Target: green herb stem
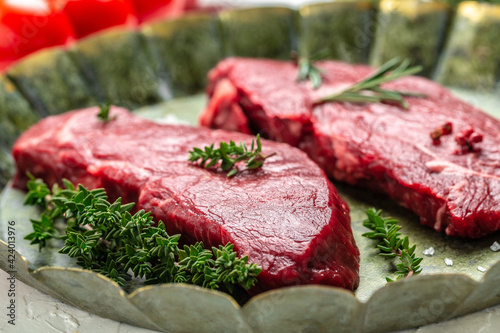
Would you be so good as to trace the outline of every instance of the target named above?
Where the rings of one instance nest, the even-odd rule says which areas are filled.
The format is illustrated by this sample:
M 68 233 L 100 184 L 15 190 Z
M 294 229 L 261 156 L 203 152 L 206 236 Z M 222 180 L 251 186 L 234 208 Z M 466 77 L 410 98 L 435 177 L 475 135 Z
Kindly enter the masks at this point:
M 414 93 L 410 92 L 382 89 L 380 85 L 403 77 L 415 74 L 421 71 L 422 67 L 420 66 L 409 67 L 409 61 L 405 60 L 401 62 L 398 58 L 394 58 L 381 66 L 375 73 L 343 90 L 337 93 L 321 98 L 315 102 L 315 105 L 331 102 L 373 103 L 388 101 L 395 102 L 407 110 L 409 106 L 403 97 L 425 97 L 425 94 Z
M 299 73 L 296 81 L 303 81 L 310 80 L 313 87 L 313 89 L 317 89 L 321 86 L 322 82 L 322 77 L 323 71 L 319 68 L 315 66 L 313 62 L 309 59 L 305 58 L 298 59 L 298 65 Z
M 377 246 L 380 251 L 379 255 L 390 259 L 398 257 L 400 259 L 400 263 L 396 265 L 397 269 L 396 274 L 398 273 L 397 280 L 414 275 L 418 275 L 422 270 L 419 265 L 423 259 L 415 257 L 416 244 L 410 247 L 408 235 L 400 239 L 401 233 L 397 232 L 402 228 L 398 224 L 397 220 L 390 218 L 385 218 L 381 217 L 382 211 L 372 208 L 366 211 L 368 218 L 363 221 L 363 226 L 373 231 L 363 234 L 362 236 L 379 241 Z M 387 277 L 387 282 L 393 282 L 393 280 Z
M 328 55 L 328 50 L 324 49 L 316 54 L 309 57 L 298 57 L 297 53 L 292 53 L 292 59 L 296 64 L 298 68 L 298 72 L 297 81 L 301 82 L 304 81 L 310 80 L 312 85 L 313 89 L 317 89 L 322 85 L 323 79 L 324 70 L 316 66 L 315 66 L 314 62 L 318 60 L 326 58 Z
M 116 119 L 116 115 L 115 117 L 110 117 L 110 112 L 111 106 L 109 102 L 99 106 L 100 110 L 100 111 L 97 115 L 98 119 L 103 122 L 106 123 Z
M 121 285 L 135 277 L 145 278 L 145 284 L 180 282 L 216 289 L 224 287 L 231 292 L 236 284 L 248 289 L 254 285 L 261 270 L 256 264 L 249 264 L 247 255 L 238 259 L 231 243 L 207 251 L 201 242 L 181 248 L 177 247 L 180 235 L 169 236 L 165 230 L 165 225 L 160 221 L 156 227 L 149 213 L 142 210 L 132 215 L 129 211 L 134 207 L 133 203 L 122 205 L 121 198 L 110 204 L 104 189 L 89 190 L 81 185 L 76 188 L 68 181 L 64 181 L 64 188 L 55 187 L 51 192 L 44 182 L 33 178 L 28 183 L 29 190 L 24 204 L 40 206 L 44 210 L 40 220 L 32 220 L 34 232 L 25 237 L 33 244 L 39 244 L 40 250 L 47 245 L 49 239 L 63 239 L 64 245 L 59 252 L 77 259 L 78 264 L 84 268 L 103 274 Z M 54 224 L 56 218 L 65 218 L 67 225 L 64 234 L 60 235 Z
M 259 134 L 257 134 L 256 139 L 252 141 L 250 150 L 243 142 L 238 145 L 233 141 L 229 141 L 231 143 L 221 142 L 218 149 L 214 149 L 214 144 L 204 147 L 203 149 L 195 147 L 192 151 L 189 152 L 189 162 L 197 162 L 206 168 L 211 168 L 221 162 L 220 166 L 224 171 L 228 171 L 227 177 L 231 177 L 237 174 L 238 170 L 234 166 L 238 163 L 244 161 L 248 169 L 256 169 L 262 167 L 266 159 L 275 155 L 276 153 L 265 156 L 261 153 L 262 147 Z

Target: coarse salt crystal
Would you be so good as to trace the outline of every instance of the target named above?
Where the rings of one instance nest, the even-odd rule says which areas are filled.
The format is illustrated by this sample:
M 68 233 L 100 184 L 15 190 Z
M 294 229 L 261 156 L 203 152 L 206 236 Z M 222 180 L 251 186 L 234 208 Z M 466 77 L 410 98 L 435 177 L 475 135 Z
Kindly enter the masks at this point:
M 444 258 L 446 259 L 444 260 L 446 265 L 448 266 L 452 266 L 453 264 L 453 260 L 448 258 Z
M 481 266 L 478 266 L 477 269 L 481 272 L 486 272 L 487 269 Z
M 495 252 L 499 251 L 500 249 L 500 245 L 496 240 L 490 247 L 491 250 Z
M 433 247 L 429 247 L 428 249 L 423 250 L 423 254 L 427 256 L 433 256 L 435 253 L 435 249 Z

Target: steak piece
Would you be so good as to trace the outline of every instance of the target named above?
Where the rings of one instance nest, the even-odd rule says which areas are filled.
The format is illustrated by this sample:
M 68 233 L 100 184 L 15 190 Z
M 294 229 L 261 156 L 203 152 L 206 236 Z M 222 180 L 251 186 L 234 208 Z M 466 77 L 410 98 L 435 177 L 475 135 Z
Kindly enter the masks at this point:
M 354 65 L 333 61 L 318 62 L 318 66 L 324 70 L 323 84 L 318 90 L 312 89 L 310 82 L 296 82 L 298 69 L 290 62 L 259 59 L 227 58 L 209 73 L 208 94 L 212 97 L 200 120 L 202 125 L 254 133 L 260 132 L 265 137 L 301 147 L 331 178 L 389 194 L 392 199 L 416 213 L 423 224 L 452 236 L 478 238 L 500 229 L 500 121 L 453 96 L 450 92 L 438 84 L 423 78 L 407 77 L 385 84 L 385 88 L 426 94 L 426 98 L 408 97 L 409 109 L 384 103 L 357 104 L 340 102 L 313 106 L 316 99 L 341 90 L 372 73 L 374 69 L 363 65 Z M 431 139 L 430 133 L 451 121 L 454 132 L 435 141 Z M 231 119 L 237 123 L 223 123 L 222 119 Z
M 279 287 L 303 284 L 325 284 L 354 290 L 358 284 L 359 254 L 351 230 L 348 206 L 340 197 L 322 170 L 301 151 L 286 144 L 263 140 L 263 154 L 278 153 L 269 158 L 261 169 L 248 170 L 241 166 L 237 175 L 231 178 L 219 168 L 208 170 L 188 162 L 188 151 L 194 148 L 231 140 L 251 144 L 252 136 L 233 132 L 190 127 L 159 124 L 136 117 L 124 109 L 113 107 L 110 115 L 117 118 L 105 124 L 97 119 L 98 108 L 75 111 L 44 119 L 24 133 L 12 148 L 17 167 L 16 187 L 25 189 L 27 171 L 51 184 L 58 183 L 64 178 L 91 188 L 105 188 L 113 200 L 121 196 L 125 202 L 138 202 L 137 208 L 152 212 L 155 219 L 164 221 L 169 234 L 181 233 L 186 242 L 203 241 L 206 246 L 217 246 L 232 242 L 239 256 L 248 255 L 250 261 L 262 267 L 258 285 L 252 293 Z

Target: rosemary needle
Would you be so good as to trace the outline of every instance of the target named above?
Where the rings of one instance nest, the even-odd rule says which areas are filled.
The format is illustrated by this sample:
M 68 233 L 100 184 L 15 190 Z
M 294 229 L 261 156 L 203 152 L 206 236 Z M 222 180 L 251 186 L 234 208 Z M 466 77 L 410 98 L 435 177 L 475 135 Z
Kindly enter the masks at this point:
M 408 109 L 408 104 L 403 97 L 407 96 L 418 97 L 424 97 L 427 95 L 423 94 L 402 91 L 382 89 L 381 84 L 389 82 L 407 76 L 415 74 L 421 71 L 422 67 L 420 66 L 409 67 L 410 62 L 407 59 L 401 62 L 397 57 L 384 64 L 373 74 L 361 81 L 337 93 L 321 98 L 315 102 L 315 105 L 322 104 L 328 102 L 377 103 L 377 102 L 392 101 L 397 103 L 404 108 Z
M 322 75 L 323 71 L 319 68 L 314 65 L 312 60 L 306 58 L 302 58 L 298 60 L 299 75 L 298 73 L 297 81 L 305 81 L 309 79 L 314 89 L 316 89 L 320 87 L 322 83 Z

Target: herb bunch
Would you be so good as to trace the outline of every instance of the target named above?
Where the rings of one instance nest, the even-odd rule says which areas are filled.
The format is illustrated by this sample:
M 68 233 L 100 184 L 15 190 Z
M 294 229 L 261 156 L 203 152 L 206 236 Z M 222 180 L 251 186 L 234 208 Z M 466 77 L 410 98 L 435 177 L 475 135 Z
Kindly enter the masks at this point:
M 248 289 L 254 285 L 261 270 L 256 264 L 249 264 L 247 255 L 239 259 L 231 243 L 211 250 L 206 250 L 201 242 L 180 249 L 178 245 L 180 235 L 171 236 L 166 233 L 164 223 L 160 221 L 156 227 L 150 214 L 142 209 L 133 215 L 129 212 L 133 208 L 134 203 L 122 205 L 120 197 L 113 203 L 109 203 L 104 189 L 89 190 L 81 185 L 76 188 L 68 181 L 64 181 L 64 188 L 54 187 L 52 192 L 42 180 L 32 178 L 28 183 L 29 190 L 24 204 L 40 206 L 44 210 L 40 220 L 32 220 L 34 232 L 25 237 L 33 244 L 39 244 L 40 250 L 47 245 L 48 240 L 53 238 L 64 240 L 64 246 L 59 252 L 77 259 L 77 263 L 84 268 L 97 272 L 108 277 L 121 285 L 135 277 L 144 278 L 145 284 L 166 283 L 184 283 L 197 285 L 213 289 L 225 288 L 231 292 L 236 284 Z M 60 236 L 53 223 L 58 218 L 64 218 L 67 222 L 65 235 Z
M 221 162 L 221 169 L 228 172 L 227 177 L 231 177 L 237 174 L 238 171 L 235 167 L 236 163 L 244 161 L 248 169 L 254 169 L 261 168 L 267 158 L 268 158 L 277 154 L 275 152 L 265 157 L 262 153 L 262 147 L 259 134 L 257 134 L 256 139 L 252 141 L 250 149 L 243 143 L 237 144 L 232 140 L 228 143 L 224 142 L 220 142 L 220 147 L 216 149 L 214 148 L 214 144 L 207 146 L 203 149 L 195 147 L 192 151 L 189 152 L 189 162 L 198 162 L 200 159 L 199 165 L 210 168 Z
M 396 274 L 398 273 L 397 280 L 414 275 L 418 275 L 422 270 L 419 265 L 423 259 L 415 256 L 416 245 L 410 246 L 408 236 L 400 239 L 401 233 L 397 232 L 402 228 L 398 224 L 397 220 L 390 218 L 385 218 L 381 217 L 382 211 L 372 208 L 366 211 L 368 218 L 363 221 L 363 226 L 373 231 L 363 234 L 362 236 L 378 241 L 377 247 L 380 249 L 380 256 L 387 258 L 399 258 L 401 262 L 396 265 L 397 269 Z M 386 277 L 387 282 L 393 282 L 391 278 Z
M 340 102 L 367 103 L 389 101 L 395 102 L 404 108 L 408 109 L 408 104 L 404 98 L 409 96 L 416 97 L 424 97 L 427 95 L 402 91 L 390 90 L 381 88 L 381 84 L 389 82 L 407 76 L 415 74 L 421 71 L 421 66 L 408 67 L 410 63 L 407 59 L 401 62 L 398 58 L 394 58 L 381 66 L 377 71 L 360 82 L 356 83 L 340 92 L 321 98 L 315 102 L 316 105 L 328 102 Z

